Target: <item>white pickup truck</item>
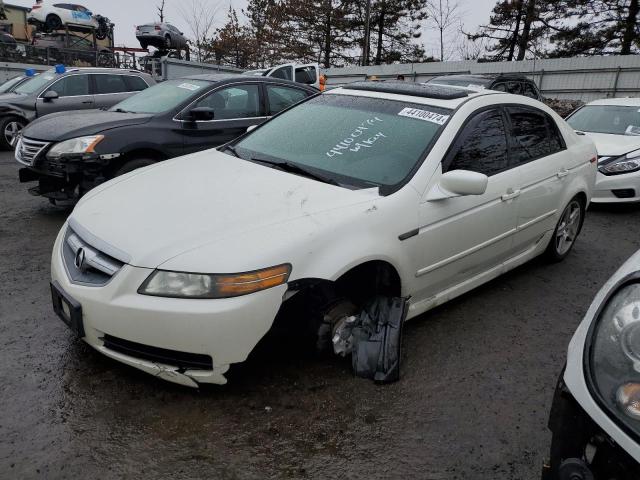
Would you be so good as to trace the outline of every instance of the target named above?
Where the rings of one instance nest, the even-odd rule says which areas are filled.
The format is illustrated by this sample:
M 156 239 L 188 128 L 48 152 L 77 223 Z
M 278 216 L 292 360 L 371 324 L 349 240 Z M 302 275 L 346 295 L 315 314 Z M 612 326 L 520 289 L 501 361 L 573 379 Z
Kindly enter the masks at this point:
M 244 73 L 250 75 L 280 78 L 314 86 L 320 89 L 320 76 L 321 78 L 319 64 L 303 64 L 305 65 L 291 63 L 268 68 L 248 71 Z

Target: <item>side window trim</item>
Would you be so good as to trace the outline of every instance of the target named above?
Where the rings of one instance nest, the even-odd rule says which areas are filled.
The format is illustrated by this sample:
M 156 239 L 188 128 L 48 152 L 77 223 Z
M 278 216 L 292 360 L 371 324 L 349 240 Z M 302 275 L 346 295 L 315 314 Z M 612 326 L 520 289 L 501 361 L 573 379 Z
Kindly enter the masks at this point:
M 503 106 L 507 129 L 507 140 L 509 147 L 509 165 L 513 165 L 509 168 L 515 168 L 567 150 L 566 142 L 556 123 L 548 113 L 533 106 L 517 104 L 505 104 Z M 511 115 L 508 110 L 510 107 L 529 111 L 543 116 L 545 120 L 545 124 L 548 135 L 557 137 L 560 142 L 560 149 L 551 153 L 531 158 L 526 161 L 521 161 L 516 164 L 516 160 L 514 157 L 514 150 L 520 147 L 519 142 L 514 133 L 514 126 L 511 120 Z
M 444 156 L 441 162 L 442 172 L 447 173 L 453 161 L 463 144 L 467 130 L 477 117 L 493 110 L 499 113 L 502 119 L 505 136 L 505 141 L 507 148 L 507 168 L 494 172 L 489 177 L 512 169 L 511 162 L 511 145 L 509 139 L 507 117 L 505 107 L 508 105 L 502 104 L 497 105 L 491 105 L 483 107 L 477 110 L 465 120 L 459 129 L 453 141 Z M 473 128 L 476 128 L 474 123 Z

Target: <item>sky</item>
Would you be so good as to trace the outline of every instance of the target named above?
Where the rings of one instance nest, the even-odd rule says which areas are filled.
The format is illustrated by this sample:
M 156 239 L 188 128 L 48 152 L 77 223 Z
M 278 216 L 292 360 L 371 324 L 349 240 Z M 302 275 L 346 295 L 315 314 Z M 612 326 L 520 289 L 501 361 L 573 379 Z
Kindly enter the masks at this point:
M 115 31 L 115 41 L 117 46 L 139 47 L 134 30 L 136 25 L 153 22 L 157 20 L 156 6 L 160 4 L 162 0 L 75 0 L 74 3 L 79 3 L 96 13 L 108 17 L 116 24 Z M 488 22 L 491 8 L 496 4 L 496 0 L 458 0 L 462 14 L 465 31 L 474 31 L 479 24 Z M 165 15 L 167 20 L 179 28 L 189 36 L 189 27 L 180 14 L 180 6 L 187 7 L 192 0 L 166 0 Z M 216 23 L 218 27 L 224 24 L 229 4 L 239 10 L 246 5 L 246 0 L 202 0 L 210 5 L 211 9 L 216 11 Z M 439 47 L 438 36 L 435 31 L 423 27 L 423 34 L 419 42 L 424 43 L 427 55 L 439 57 Z M 6 0 L 6 3 L 29 7 L 36 3 L 32 0 Z M 446 45 L 456 45 L 459 34 L 453 28 Z M 456 59 L 456 50 L 450 46 L 449 57 Z M 55 0 L 45 0 L 45 3 L 59 3 Z

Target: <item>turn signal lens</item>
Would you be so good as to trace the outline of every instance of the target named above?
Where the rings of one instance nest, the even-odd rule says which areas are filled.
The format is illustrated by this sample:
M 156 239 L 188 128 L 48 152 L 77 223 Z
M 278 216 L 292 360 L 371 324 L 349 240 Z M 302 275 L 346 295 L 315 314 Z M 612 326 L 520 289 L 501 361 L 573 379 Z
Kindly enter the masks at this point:
M 616 395 L 617 403 L 626 415 L 636 420 L 640 420 L 640 383 L 628 383 L 621 386 L 618 390 Z
M 219 276 L 216 280 L 217 290 L 224 296 L 238 296 L 273 287 L 286 283 L 290 273 L 290 265 L 282 265 L 259 271 L 248 273 L 229 276 Z

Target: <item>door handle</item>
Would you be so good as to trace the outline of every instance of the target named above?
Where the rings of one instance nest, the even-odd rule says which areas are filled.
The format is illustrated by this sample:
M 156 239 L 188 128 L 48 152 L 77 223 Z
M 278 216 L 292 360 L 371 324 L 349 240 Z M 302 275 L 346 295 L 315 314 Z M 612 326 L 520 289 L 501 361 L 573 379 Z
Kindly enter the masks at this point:
M 93 104 L 94 102 L 93 100 L 90 100 L 86 101 L 82 101 L 82 104 Z
M 565 169 L 563 169 L 557 173 L 557 177 L 560 178 L 566 177 L 570 173 L 569 170 Z
M 516 198 L 520 196 L 521 194 L 521 190 L 516 190 L 514 191 L 513 189 L 509 188 L 506 193 L 501 197 L 502 201 L 508 201 Z

